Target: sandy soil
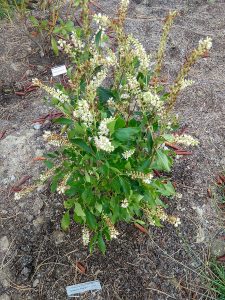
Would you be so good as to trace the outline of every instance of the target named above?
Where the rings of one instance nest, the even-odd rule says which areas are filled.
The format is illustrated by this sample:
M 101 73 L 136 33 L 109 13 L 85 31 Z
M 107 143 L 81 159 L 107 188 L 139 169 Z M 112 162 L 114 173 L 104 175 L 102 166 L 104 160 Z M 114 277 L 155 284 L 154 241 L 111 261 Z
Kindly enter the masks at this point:
M 40 162 L 34 162 L 33 157 L 40 156 L 48 149 L 42 138 L 43 130 L 53 125 L 47 120 L 43 125 L 33 124 L 35 120 L 53 110 L 43 103 L 43 94 L 39 91 L 34 91 L 24 96 L 17 96 L 14 91 L 19 91 L 35 77 L 39 77 L 47 81 L 51 80 L 50 67 L 60 62 L 48 56 L 40 58 L 39 49 L 24 33 L 19 24 L 0 23 L 0 131 L 6 133 L 0 141 L 0 188 L 1 192 L 0 207 L 1 228 L 0 233 L 0 299 L 5 300 L 66 299 L 65 286 L 74 284 L 99 279 L 102 285 L 102 293 L 84 295 L 82 299 L 163 299 L 207 299 L 208 293 L 198 274 L 207 255 L 206 250 L 215 237 L 224 234 L 220 229 L 210 200 L 207 196 L 207 189 L 225 164 L 224 150 L 225 142 L 224 106 L 225 30 L 225 3 L 221 1 L 159 1 L 153 0 L 145 1 L 135 0 L 131 4 L 126 25 L 127 31 L 131 32 L 143 42 L 149 52 L 155 51 L 157 47 L 163 19 L 170 9 L 178 9 L 180 13 L 171 32 L 166 53 L 165 76 L 168 83 L 174 78 L 188 52 L 197 45 L 199 39 L 209 36 L 213 38 L 213 48 L 209 57 L 201 60 L 190 73 L 190 79 L 195 80 L 195 84 L 179 97 L 175 110 L 180 117 L 182 126 L 187 126 L 187 132 L 199 139 L 200 144 L 191 157 L 178 159 L 172 175 L 182 199 L 175 199 L 169 209 L 183 220 L 177 231 L 169 225 L 161 229 L 150 228 L 149 235 L 144 235 L 131 225 L 120 224 L 121 235 L 118 240 L 112 242 L 105 257 L 96 251 L 92 256 L 81 244 L 79 227 L 74 225 L 68 235 L 60 231 L 60 220 L 63 210 L 63 199 L 56 195 L 50 195 L 47 188 L 28 198 L 15 201 L 11 188 L 25 176 L 31 176 L 26 183 L 31 183 L 43 167 Z M 118 0 L 100 1 L 95 1 L 109 16 L 114 14 Z M 86 268 L 86 273 L 81 275 L 75 266 L 79 260 Z

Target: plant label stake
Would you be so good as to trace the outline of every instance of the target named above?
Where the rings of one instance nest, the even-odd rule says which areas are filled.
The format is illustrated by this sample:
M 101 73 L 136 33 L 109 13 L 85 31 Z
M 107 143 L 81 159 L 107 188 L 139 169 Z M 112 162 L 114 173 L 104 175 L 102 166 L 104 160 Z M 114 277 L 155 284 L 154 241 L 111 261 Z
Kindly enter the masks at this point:
M 101 285 L 99 281 L 97 280 L 93 281 L 83 283 L 70 286 L 67 286 L 66 289 L 68 297 L 76 297 L 77 294 L 86 293 L 84 292 L 92 291 L 90 292 L 97 290 L 101 290 Z
M 51 69 L 52 72 L 52 76 L 55 77 L 60 75 L 68 73 L 67 72 L 67 70 L 65 65 L 60 65 L 62 66 L 58 66 Z

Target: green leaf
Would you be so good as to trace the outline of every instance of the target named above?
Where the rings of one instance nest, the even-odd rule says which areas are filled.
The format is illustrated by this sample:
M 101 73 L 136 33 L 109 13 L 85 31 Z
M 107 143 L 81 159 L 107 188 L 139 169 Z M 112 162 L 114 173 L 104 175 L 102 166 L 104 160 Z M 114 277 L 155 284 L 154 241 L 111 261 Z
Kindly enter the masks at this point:
M 99 248 L 104 255 L 106 251 L 106 247 L 102 234 L 102 232 L 100 232 L 98 236 L 98 244 Z
M 72 144 L 73 143 L 86 152 L 93 155 L 94 153 L 92 149 L 81 139 L 71 139 Z
M 87 224 L 88 224 L 90 228 L 94 230 L 97 229 L 97 222 L 95 217 L 91 212 L 87 210 L 86 213 Z
M 62 229 L 66 231 L 69 227 L 70 223 L 70 215 L 68 210 L 63 216 L 62 220 L 61 221 L 61 225 Z
M 68 138 L 71 139 L 75 137 L 80 137 L 84 135 L 85 134 L 85 130 L 80 124 L 76 123 L 74 124 L 74 128 L 68 132 Z
M 64 207 L 67 209 L 72 209 L 70 208 L 74 207 L 74 201 L 76 200 L 72 199 L 67 199 L 69 200 L 64 201 Z
M 81 206 L 77 201 L 75 204 L 75 210 L 74 208 L 75 213 L 79 216 L 84 220 L 86 219 L 86 215 Z
M 158 170 L 167 171 L 165 172 L 170 172 L 172 163 L 171 162 L 165 153 L 164 154 L 161 150 L 157 150 L 156 153 L 156 160 L 153 162 L 152 167 L 153 168 L 157 169 Z
M 114 120 L 112 121 L 107 124 L 107 126 L 109 130 L 111 135 L 114 133 L 115 129 L 115 127 L 117 120 Z
M 54 165 L 53 162 L 52 162 L 48 160 L 44 160 L 44 163 L 47 167 L 48 168 L 50 169 L 53 168 Z
M 126 179 L 122 178 L 124 177 L 119 177 L 119 180 L 124 193 L 125 193 L 126 196 L 129 196 L 130 195 L 131 185 L 130 187 L 130 182 Z
M 85 178 L 86 182 L 90 183 L 90 181 L 91 183 L 90 176 L 86 170 L 85 172 Z
M 65 118 L 61 117 L 60 118 L 54 119 L 54 123 L 62 124 L 65 125 L 69 125 L 73 124 L 73 121 L 70 119 Z
M 92 237 L 90 241 L 89 246 L 90 253 L 92 253 L 96 244 L 98 237 L 98 233 L 95 233 L 93 237 Z
M 106 103 L 112 96 L 113 98 L 113 94 L 111 90 L 110 89 L 106 89 L 102 87 L 100 87 L 97 89 L 97 93 L 100 103 L 102 104 Z
M 148 152 L 151 154 L 153 147 L 153 140 L 151 132 L 149 132 L 147 136 L 147 144 Z
M 145 225 L 146 224 L 143 220 L 137 219 L 135 219 L 134 222 L 137 223 L 141 225 Z
M 100 32 L 99 30 L 95 37 L 95 42 L 97 49 L 100 45 L 102 32 L 102 31 L 101 29 Z
M 126 142 L 131 140 L 135 140 L 135 139 L 137 135 L 140 131 L 140 129 L 135 127 L 129 127 L 127 128 L 120 128 L 115 131 L 115 136 L 119 141 Z
M 53 180 L 51 184 L 51 188 L 50 189 L 52 193 L 56 192 L 58 184 L 58 180 Z
M 95 206 L 96 210 L 100 213 L 102 212 L 102 204 L 97 202 L 96 202 Z
M 125 120 L 122 118 L 120 117 L 116 119 L 115 129 L 124 128 L 126 124 Z
M 118 195 L 120 193 L 121 185 L 120 186 L 120 181 L 118 177 L 115 177 L 112 181 L 110 187 L 111 185 L 112 190 L 116 192 Z
M 57 43 L 54 37 L 52 35 L 51 40 L 51 45 L 54 53 L 57 57 L 59 54 L 59 52 Z
M 39 26 L 39 22 L 34 16 L 30 16 L 29 18 L 33 25 L 33 26 L 38 27 Z

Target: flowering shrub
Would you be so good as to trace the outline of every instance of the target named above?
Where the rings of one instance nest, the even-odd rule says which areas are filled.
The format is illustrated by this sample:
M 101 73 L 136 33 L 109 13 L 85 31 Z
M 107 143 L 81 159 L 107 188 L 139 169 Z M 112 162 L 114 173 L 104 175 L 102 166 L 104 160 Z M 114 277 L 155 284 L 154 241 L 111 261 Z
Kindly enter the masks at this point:
M 186 76 L 192 64 L 212 47 L 210 38 L 200 42 L 198 47 L 190 55 L 182 67 L 174 84 L 167 91 L 160 83 L 160 74 L 168 32 L 177 13 L 170 13 L 166 19 L 158 53 L 155 68 L 150 69 L 150 57 L 139 41 L 133 36 L 124 32 L 123 28 L 129 0 L 122 0 L 118 12 L 118 18 L 112 21 L 106 16 L 99 14 L 90 17 L 87 0 L 82 0 L 76 2 L 81 5 L 83 26 L 76 28 L 70 35 L 69 39 L 62 38 L 58 42 L 59 50 L 67 54 L 71 60 L 71 67 L 68 72 L 69 79 L 69 87 L 65 88 L 59 84 L 55 89 L 45 85 L 37 79 L 33 80 L 35 84 L 48 92 L 52 99 L 52 104 L 64 113 L 64 117 L 55 120 L 63 126 L 60 134 L 45 131 L 44 138 L 58 149 L 47 154 L 48 160 L 44 161 L 50 170 L 41 175 L 39 184 L 51 179 L 51 191 L 65 195 L 64 207 L 66 211 L 62 219 L 61 225 L 64 230 L 68 229 L 72 219 L 76 222 L 83 225 L 83 245 L 89 244 L 91 250 L 97 244 L 103 253 L 106 249 L 105 241 L 118 237 L 119 233 L 116 224 L 121 221 L 160 226 L 166 221 L 177 227 L 180 223 L 180 218 L 166 214 L 164 198 L 176 197 L 174 188 L 168 177 L 176 153 L 165 146 L 165 142 L 192 145 L 199 143 L 191 137 L 186 135 L 176 135 L 177 123 L 176 117 L 171 114 L 171 110 L 180 91 L 191 83 Z

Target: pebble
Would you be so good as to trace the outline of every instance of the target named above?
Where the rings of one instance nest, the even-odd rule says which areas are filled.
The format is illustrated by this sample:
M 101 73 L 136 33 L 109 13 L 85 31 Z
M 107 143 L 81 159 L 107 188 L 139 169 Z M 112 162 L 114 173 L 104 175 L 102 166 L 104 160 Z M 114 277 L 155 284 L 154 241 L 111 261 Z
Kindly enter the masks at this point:
M 38 216 L 34 221 L 33 219 L 33 224 L 36 229 L 38 229 L 44 222 L 44 218 L 42 216 Z
M 9 241 L 7 237 L 8 236 L 3 236 L 0 240 L 0 251 L 4 252 L 8 250 L 7 249 L 9 248 Z
M 218 239 L 214 241 L 213 242 L 211 246 L 211 254 L 216 257 L 220 257 L 225 255 L 225 241 L 223 240 Z
M 33 211 L 33 214 L 36 216 L 40 214 L 40 211 L 44 204 L 43 200 L 42 200 L 39 198 L 35 200 L 33 204 L 33 209 L 32 207 Z
M 63 232 L 59 231 L 54 231 L 53 234 L 53 238 L 56 245 L 58 245 L 64 242 L 64 238 L 65 234 Z
M 39 123 L 35 123 L 33 126 L 34 129 L 36 130 L 40 130 L 41 128 L 41 124 Z
M 39 279 L 35 279 L 32 286 L 34 287 L 34 288 L 38 286 L 39 283 Z
M 25 73 L 27 77 L 28 76 L 33 76 L 34 74 L 34 72 L 33 71 L 28 69 Z

